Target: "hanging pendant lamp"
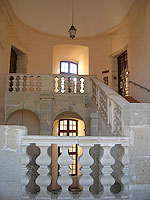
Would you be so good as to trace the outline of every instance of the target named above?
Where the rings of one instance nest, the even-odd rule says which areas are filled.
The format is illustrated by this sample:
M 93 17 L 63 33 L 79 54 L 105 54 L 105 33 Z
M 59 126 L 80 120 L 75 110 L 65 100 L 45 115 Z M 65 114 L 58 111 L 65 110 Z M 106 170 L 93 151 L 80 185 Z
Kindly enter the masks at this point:
M 72 24 L 68 32 L 69 32 L 70 39 L 71 37 L 73 39 L 75 37 L 77 29 L 75 28 L 73 24 L 74 16 L 74 0 L 72 0 Z

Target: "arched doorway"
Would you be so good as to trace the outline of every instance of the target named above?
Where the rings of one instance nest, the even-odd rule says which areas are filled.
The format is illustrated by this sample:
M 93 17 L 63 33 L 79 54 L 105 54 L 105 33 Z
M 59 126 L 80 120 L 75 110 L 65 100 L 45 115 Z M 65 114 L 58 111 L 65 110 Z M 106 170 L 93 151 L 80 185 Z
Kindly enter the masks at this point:
M 38 117 L 37 118 L 36 114 L 29 110 L 23 109 L 19 110 L 18 110 L 12 113 L 8 118 L 6 124 L 9 125 L 15 125 L 26 126 L 28 129 L 28 134 L 31 135 L 39 135 L 40 133 L 40 121 Z
M 53 123 L 53 136 L 71 136 L 69 137 L 78 136 L 85 136 L 85 124 L 81 117 L 77 114 L 72 112 L 64 112 L 62 113 L 56 117 Z M 82 148 L 75 144 L 73 144 L 69 149 L 69 151 L 68 152 L 72 159 L 72 163 L 70 166 L 70 174 L 72 177 L 72 184 L 69 189 L 72 191 L 80 191 L 82 188 L 79 183 L 80 169 L 81 167 L 79 163 L 79 157 L 81 156 L 82 152 Z M 57 163 L 57 160 L 59 156 L 61 153 L 61 149 L 55 144 L 53 144 L 52 147 L 52 176 L 51 189 L 52 191 L 56 191 L 60 189 L 60 187 L 57 183 L 57 181 L 59 174 L 59 167 Z

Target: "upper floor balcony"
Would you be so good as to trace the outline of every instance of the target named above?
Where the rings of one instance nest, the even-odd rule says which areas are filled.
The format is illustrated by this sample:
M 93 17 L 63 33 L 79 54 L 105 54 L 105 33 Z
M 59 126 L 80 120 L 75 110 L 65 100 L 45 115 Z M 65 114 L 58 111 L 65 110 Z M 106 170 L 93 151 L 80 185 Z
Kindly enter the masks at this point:
M 65 101 L 69 105 L 72 101 L 74 105 L 78 100 L 78 104 L 71 108 L 76 112 L 78 111 L 84 120 L 87 117 L 83 113 L 87 112 L 87 107 L 90 108 L 91 106 L 87 99 L 90 98 L 94 103 L 97 111 L 99 110 L 103 119 L 108 126 L 113 135 L 123 135 L 124 128 L 123 115 L 123 110 L 125 106 L 130 105 L 127 101 L 119 95 L 113 90 L 96 78 L 96 76 L 84 76 L 60 74 L 43 75 L 37 74 L 9 74 L 7 78 L 7 84 L 6 93 L 7 97 L 6 108 L 6 119 L 14 110 L 14 104 L 16 109 L 24 109 L 24 108 L 28 109 L 27 103 L 27 98 L 30 98 L 36 96 L 36 99 L 59 99 L 59 103 L 62 109 L 63 109 Z M 53 101 L 53 107 L 55 107 L 56 101 Z M 69 100 L 65 99 L 66 96 Z M 82 99 L 86 99 L 83 102 Z M 81 109 L 78 109 L 79 105 Z M 82 111 L 83 106 L 84 108 L 83 112 Z M 87 134 L 90 135 L 90 133 Z

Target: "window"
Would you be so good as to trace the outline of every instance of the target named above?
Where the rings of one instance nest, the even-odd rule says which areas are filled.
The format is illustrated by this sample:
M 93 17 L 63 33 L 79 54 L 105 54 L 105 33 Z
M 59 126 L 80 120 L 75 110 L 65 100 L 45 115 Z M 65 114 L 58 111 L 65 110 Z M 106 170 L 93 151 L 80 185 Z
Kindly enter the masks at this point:
M 59 120 L 59 136 L 77 136 L 78 134 L 78 125 L 77 120 L 69 119 L 62 119 L 64 120 Z M 72 160 L 72 164 L 70 165 L 71 171 L 70 175 L 75 176 L 77 175 L 77 166 L 78 150 L 78 146 L 77 144 L 73 144 L 69 149 L 69 155 L 71 156 Z M 61 153 L 60 147 L 58 150 L 59 154 Z
M 73 62 L 65 61 L 61 61 L 60 64 L 60 73 L 74 74 L 78 74 L 78 64 Z

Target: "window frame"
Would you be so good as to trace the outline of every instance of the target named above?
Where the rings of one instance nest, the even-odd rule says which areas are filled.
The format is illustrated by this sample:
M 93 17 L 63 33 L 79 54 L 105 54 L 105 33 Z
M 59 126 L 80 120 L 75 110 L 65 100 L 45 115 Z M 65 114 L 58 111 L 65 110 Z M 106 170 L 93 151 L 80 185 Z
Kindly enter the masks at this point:
M 60 61 L 60 74 L 65 74 L 78 75 L 78 63 L 70 61 Z M 62 62 L 68 63 L 68 73 L 64 72 L 61 72 L 61 63 L 64 63 Z M 77 73 L 70 73 L 70 64 L 76 64 L 77 66 Z

